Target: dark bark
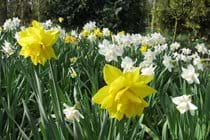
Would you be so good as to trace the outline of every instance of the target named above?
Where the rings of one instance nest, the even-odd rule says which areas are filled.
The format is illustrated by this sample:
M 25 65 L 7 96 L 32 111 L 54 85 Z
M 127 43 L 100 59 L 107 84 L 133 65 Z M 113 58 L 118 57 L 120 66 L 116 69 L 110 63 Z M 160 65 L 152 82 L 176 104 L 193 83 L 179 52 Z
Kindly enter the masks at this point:
M 2 25 L 7 18 L 7 0 L 0 0 L 0 25 Z

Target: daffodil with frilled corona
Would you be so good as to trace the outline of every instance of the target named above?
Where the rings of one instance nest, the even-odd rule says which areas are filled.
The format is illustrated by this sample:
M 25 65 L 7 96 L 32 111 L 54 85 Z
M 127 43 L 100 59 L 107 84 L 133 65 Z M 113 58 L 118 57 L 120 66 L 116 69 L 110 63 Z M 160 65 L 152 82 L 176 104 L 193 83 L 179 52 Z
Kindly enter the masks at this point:
M 147 85 L 153 78 L 152 76 L 140 75 L 139 68 L 135 68 L 131 71 L 122 72 L 121 70 L 111 65 L 107 64 L 103 67 L 103 71 L 104 79 L 107 85 L 103 87 L 96 93 L 92 99 L 93 102 L 101 105 L 101 108 L 107 110 L 111 118 L 115 118 L 119 120 L 124 119 L 122 118 L 127 117 L 129 118 L 137 115 L 140 116 L 143 112 L 144 108 L 148 106 L 148 103 L 143 98 L 157 91 L 151 87 Z
M 21 47 L 20 55 L 24 56 L 25 58 L 30 57 L 33 64 L 36 65 L 39 63 L 39 64 L 43 64 L 48 60 L 52 58 L 56 58 L 56 56 L 53 48 L 52 47 L 52 46 L 56 41 L 59 35 L 59 31 L 55 30 L 45 30 L 43 26 L 38 22 L 34 20 L 32 23 L 32 26 L 27 28 L 23 30 L 18 33 L 18 40 L 17 40 L 19 44 L 22 48 Z

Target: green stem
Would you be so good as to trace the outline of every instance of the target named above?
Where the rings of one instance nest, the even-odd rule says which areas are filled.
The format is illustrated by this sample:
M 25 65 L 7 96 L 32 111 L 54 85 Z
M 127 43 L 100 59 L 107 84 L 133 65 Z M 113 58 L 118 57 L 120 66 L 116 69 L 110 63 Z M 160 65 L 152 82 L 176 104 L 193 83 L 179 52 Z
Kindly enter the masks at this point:
M 54 106 L 54 109 L 56 117 L 60 123 L 62 123 L 64 119 L 62 113 L 60 104 L 58 96 L 57 86 L 56 85 L 54 76 L 53 71 L 52 65 L 50 61 L 49 62 L 50 72 L 50 76 L 52 80 L 53 91 L 51 93 Z
M 174 31 L 173 38 L 173 43 L 176 39 L 177 27 L 178 21 L 177 16 L 175 19 Z
M 108 116 L 107 112 L 105 112 L 104 118 L 101 129 L 99 135 L 98 140 L 102 140 L 104 135 L 104 131 L 107 124 Z

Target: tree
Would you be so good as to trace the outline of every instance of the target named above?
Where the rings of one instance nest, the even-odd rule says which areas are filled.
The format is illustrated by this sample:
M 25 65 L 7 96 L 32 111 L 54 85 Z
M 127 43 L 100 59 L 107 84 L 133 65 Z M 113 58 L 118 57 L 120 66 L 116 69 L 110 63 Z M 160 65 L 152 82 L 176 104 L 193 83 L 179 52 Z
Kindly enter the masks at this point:
M 2 25 L 7 18 L 7 0 L 0 0 L 0 14 L 1 12 L 0 17 L 0 25 Z
M 206 33 L 202 32 L 202 28 L 207 28 L 203 24 L 208 16 L 210 9 L 210 1 L 206 0 L 158 0 L 157 3 L 156 14 L 157 12 L 156 22 L 160 30 L 164 30 L 165 31 L 169 30 L 173 30 L 174 40 L 175 40 L 177 34 L 190 31 L 194 34 L 194 36 L 200 35 L 204 35 L 204 37 Z M 210 28 L 207 24 L 208 28 Z

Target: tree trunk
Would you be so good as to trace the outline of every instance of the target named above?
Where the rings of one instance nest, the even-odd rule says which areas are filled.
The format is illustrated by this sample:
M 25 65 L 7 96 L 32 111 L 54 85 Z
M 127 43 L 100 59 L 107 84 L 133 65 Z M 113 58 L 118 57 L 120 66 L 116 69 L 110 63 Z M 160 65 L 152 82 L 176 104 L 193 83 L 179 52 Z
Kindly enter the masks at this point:
M 7 0 L 0 0 L 0 25 L 2 25 L 5 21 L 7 18 Z
M 152 8 L 152 12 L 151 10 L 152 15 L 151 24 L 151 32 L 153 32 L 154 28 L 155 21 L 156 11 L 156 0 L 153 0 L 152 5 L 153 5 Z

